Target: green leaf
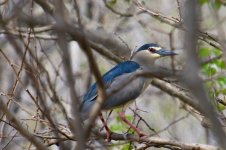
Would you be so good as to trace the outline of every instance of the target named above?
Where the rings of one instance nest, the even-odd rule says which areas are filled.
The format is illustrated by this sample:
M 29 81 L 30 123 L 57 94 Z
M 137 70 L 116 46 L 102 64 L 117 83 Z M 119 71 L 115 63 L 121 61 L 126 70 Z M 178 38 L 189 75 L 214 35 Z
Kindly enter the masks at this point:
M 117 122 L 121 122 L 122 121 L 121 118 L 122 117 L 116 116 L 116 120 Z
M 216 74 L 217 72 L 216 68 L 212 67 L 207 71 L 209 72 L 207 72 L 209 76 L 212 76 Z
M 217 65 L 220 69 L 225 69 L 226 67 L 225 62 L 222 60 L 215 60 L 213 63 Z
M 216 98 L 218 95 L 219 97 L 220 91 L 219 90 L 216 90 L 214 94 Z
M 132 122 L 133 116 L 129 115 L 126 115 L 127 120 L 131 122 Z
M 216 68 L 212 65 L 208 64 L 207 64 L 202 67 L 203 73 L 209 76 L 212 76 L 216 74 L 217 72 Z
M 206 48 L 201 48 L 198 53 L 200 57 L 204 58 L 205 57 L 209 57 L 211 54 L 211 50 L 210 49 L 205 47 Z
M 220 9 L 222 4 L 220 0 L 215 0 L 215 4 L 214 2 L 213 7 L 217 10 L 219 10 Z
M 213 87 L 214 83 L 213 81 L 207 81 L 206 84 L 208 87 Z
M 126 1 L 128 3 L 129 3 L 133 0 L 123 0 Z
M 226 95 L 226 89 L 222 89 L 221 92 L 223 95 Z
M 134 148 L 132 144 L 128 143 L 126 144 L 124 144 L 122 148 L 122 150 L 133 150 Z
M 115 5 L 117 2 L 117 0 L 110 0 L 108 3 L 111 5 Z
M 111 131 L 116 132 L 125 130 L 125 126 L 122 124 L 115 124 L 110 126 Z
M 223 87 L 224 86 L 226 86 L 226 77 L 219 77 L 217 81 L 219 85 Z
M 215 95 L 216 94 L 212 91 L 209 91 L 208 94 L 209 98 L 214 99 Z
M 199 0 L 199 3 L 202 5 L 208 2 L 210 0 Z
M 218 102 L 217 108 L 220 112 L 221 111 L 225 110 L 225 106 L 223 104 L 219 103 Z
M 216 49 L 212 52 L 217 56 L 222 55 L 222 51 L 220 49 Z
M 226 89 L 222 89 L 222 94 L 225 95 L 226 95 Z

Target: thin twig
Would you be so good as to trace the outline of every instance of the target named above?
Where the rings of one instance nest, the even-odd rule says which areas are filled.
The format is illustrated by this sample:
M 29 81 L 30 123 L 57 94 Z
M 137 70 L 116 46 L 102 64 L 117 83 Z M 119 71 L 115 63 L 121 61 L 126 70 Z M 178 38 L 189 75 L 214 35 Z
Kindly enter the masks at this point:
M 39 149 L 41 150 L 45 150 L 46 148 L 43 144 L 39 142 L 36 138 L 23 127 L 22 128 L 21 124 L 8 109 L 6 105 L 4 103 L 0 97 L 0 111 L 5 114 L 8 120 L 12 123 L 14 128 L 29 141 L 33 144 Z

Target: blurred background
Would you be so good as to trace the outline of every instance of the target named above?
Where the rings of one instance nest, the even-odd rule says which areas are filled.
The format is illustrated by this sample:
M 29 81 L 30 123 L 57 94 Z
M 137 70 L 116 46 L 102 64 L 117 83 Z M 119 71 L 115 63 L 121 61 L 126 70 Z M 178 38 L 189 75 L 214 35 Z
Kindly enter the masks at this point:
M 68 135 L 72 135 L 66 117 L 74 118 L 73 111 L 75 107 L 70 92 L 71 87 L 65 67 L 65 58 L 69 62 L 74 81 L 73 84 L 78 102 L 89 87 L 95 80 L 90 69 L 86 54 L 80 45 L 80 37 L 83 33 L 92 51 L 99 70 L 103 74 L 121 61 L 128 59 L 132 51 L 145 43 L 157 43 L 167 49 L 173 49 L 180 54 L 173 59 L 169 58 L 161 58 L 155 65 L 172 69 L 182 70 L 185 66 L 184 39 L 184 19 L 183 12 L 186 7 L 185 0 L 170 1 L 166 0 L 98 0 L 77 0 L 82 27 L 80 25 L 75 2 L 71 0 L 66 0 L 59 2 L 52 0 L 45 1 L 39 0 L 0 0 L 0 51 L 0 100 L 4 102 L 8 109 L 26 130 L 44 144 L 49 145 L 48 149 L 59 149 L 58 142 L 54 137 L 64 137 L 60 130 Z M 199 112 L 176 97 L 151 84 L 141 96 L 126 109 L 126 117 L 146 133 L 152 136 L 184 143 L 194 143 L 216 145 L 216 141 L 210 130 L 203 121 L 203 117 Z M 206 88 L 208 95 L 212 98 L 217 110 L 224 116 L 225 104 L 226 84 L 224 55 L 226 23 L 226 2 L 222 0 L 199 0 L 199 7 L 200 11 L 199 18 L 200 31 L 198 35 L 197 54 L 202 65 L 199 73 Z M 0 115 L 0 149 L 35 149 L 31 142 L 22 136 L 2 111 Z M 123 141 L 113 141 L 106 143 L 103 138 L 97 138 L 89 141 L 90 149 L 138 149 L 145 146 L 137 142 Z M 130 129 L 119 118 L 117 113 L 121 108 L 117 108 L 110 115 L 107 122 L 112 131 L 118 133 L 126 133 Z M 179 93 L 183 92 L 192 99 L 190 92 L 174 79 L 164 79 L 162 84 L 170 87 Z M 74 37 L 62 32 L 69 32 L 61 26 L 62 20 L 74 26 Z M 77 144 L 70 140 L 65 140 L 64 149 L 71 149 Z M 103 126 L 97 118 L 95 128 L 99 129 Z M 148 149 L 172 149 L 166 148 L 153 146 Z M 106 119 L 109 111 L 103 113 Z M 131 129 L 128 133 L 134 133 Z M 68 55 L 63 51 L 68 51 Z M 61 2 L 62 6 L 58 6 Z

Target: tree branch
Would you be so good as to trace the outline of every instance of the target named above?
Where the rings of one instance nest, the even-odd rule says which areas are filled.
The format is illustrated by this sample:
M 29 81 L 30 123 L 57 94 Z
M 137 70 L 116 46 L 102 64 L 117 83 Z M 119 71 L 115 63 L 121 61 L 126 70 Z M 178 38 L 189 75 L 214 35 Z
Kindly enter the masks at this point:
M 7 107 L 1 98 L 0 99 L 0 111 L 6 115 L 6 116 L 10 123 L 11 122 L 13 127 L 19 132 L 21 132 L 19 133 L 38 148 L 36 149 L 45 150 L 46 150 L 46 147 L 40 142 L 30 133 L 26 129 L 21 126 L 21 124 L 8 109 Z

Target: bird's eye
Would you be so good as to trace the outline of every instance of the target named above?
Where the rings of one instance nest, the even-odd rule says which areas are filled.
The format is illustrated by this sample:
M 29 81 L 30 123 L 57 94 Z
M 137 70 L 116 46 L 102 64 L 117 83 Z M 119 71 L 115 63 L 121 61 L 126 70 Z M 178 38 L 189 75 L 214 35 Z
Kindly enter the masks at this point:
M 152 48 L 148 48 L 149 51 L 153 53 L 156 52 L 156 49 Z

